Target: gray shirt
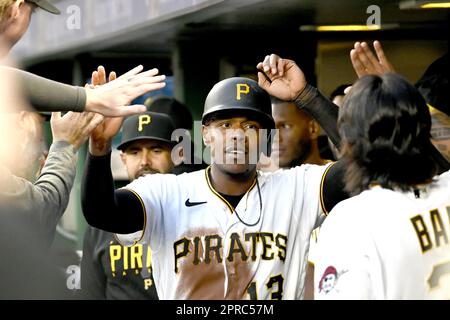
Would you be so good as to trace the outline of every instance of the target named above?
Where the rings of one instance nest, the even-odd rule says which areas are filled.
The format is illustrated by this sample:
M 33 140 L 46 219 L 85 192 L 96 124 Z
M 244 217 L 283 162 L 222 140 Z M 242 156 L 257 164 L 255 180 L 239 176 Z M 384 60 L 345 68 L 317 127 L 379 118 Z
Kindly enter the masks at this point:
M 7 212 L 11 213 L 24 215 L 30 222 L 37 223 L 36 228 L 48 241 L 52 241 L 57 223 L 67 207 L 72 186 L 74 182 L 76 171 L 76 154 L 72 145 L 64 141 L 59 141 L 52 144 L 50 148 L 47 160 L 41 174 L 35 183 L 31 183 L 25 179 L 15 176 L 5 168 L 2 168 L 3 184 L 0 189 L 0 198 L 2 202 L 2 208 L 8 208 Z

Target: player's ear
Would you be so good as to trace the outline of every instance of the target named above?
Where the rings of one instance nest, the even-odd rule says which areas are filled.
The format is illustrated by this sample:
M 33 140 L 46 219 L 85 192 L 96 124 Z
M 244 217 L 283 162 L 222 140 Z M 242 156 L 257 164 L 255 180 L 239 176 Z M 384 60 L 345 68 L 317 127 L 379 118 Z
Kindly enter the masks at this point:
M 120 156 L 121 160 L 124 165 L 125 167 L 126 165 L 126 156 L 124 152 L 120 151 Z
M 10 7 L 10 17 L 13 19 L 17 19 L 20 14 L 20 10 L 24 8 L 23 7 L 25 0 L 16 0 Z
M 310 138 L 313 139 L 313 140 L 318 138 L 320 131 L 320 127 L 318 123 L 314 120 L 311 120 L 309 123 L 309 128 Z
M 180 165 L 183 161 L 183 154 L 184 156 L 183 147 L 180 145 L 178 145 L 174 147 L 171 152 L 171 159 L 174 166 L 176 166 Z
M 205 146 L 209 146 L 211 142 L 211 138 L 208 126 L 203 125 L 202 128 L 202 130 L 203 142 Z

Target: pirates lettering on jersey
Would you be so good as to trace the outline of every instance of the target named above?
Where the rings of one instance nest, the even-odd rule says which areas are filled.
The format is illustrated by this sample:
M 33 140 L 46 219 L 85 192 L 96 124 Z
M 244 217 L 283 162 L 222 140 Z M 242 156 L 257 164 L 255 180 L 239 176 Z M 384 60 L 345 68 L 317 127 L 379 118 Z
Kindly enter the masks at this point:
M 422 215 L 417 215 L 411 218 L 411 221 L 419 241 L 420 246 L 423 253 L 427 252 L 435 247 L 436 248 L 449 243 L 448 236 L 450 232 L 450 224 L 445 224 L 443 221 L 443 216 L 441 211 L 434 209 L 429 211 L 429 215 L 432 226 L 432 230 L 429 230 Z M 446 212 L 449 222 L 450 220 L 450 207 L 446 207 Z
M 208 264 L 212 262 L 221 263 L 225 257 L 228 262 L 243 261 L 241 262 L 252 261 L 256 261 L 259 254 L 262 260 L 271 260 L 278 259 L 285 263 L 287 244 L 288 239 L 286 235 L 267 232 L 256 232 L 254 233 L 245 233 L 243 236 L 238 233 L 232 233 L 228 239 L 223 239 L 219 234 L 212 234 L 188 238 L 184 237 L 174 242 L 173 249 L 174 249 L 175 273 L 179 273 L 181 261 L 191 256 L 192 264 L 197 265 L 201 263 Z M 228 240 L 227 252 L 223 254 L 224 244 Z
M 138 275 L 141 271 L 144 265 L 148 272 L 151 272 L 151 251 L 149 245 L 136 244 L 130 247 L 118 244 L 111 241 L 109 249 L 110 259 L 110 264 L 113 278 L 121 271 L 121 275 L 125 276 L 132 273 Z M 144 247 L 147 253 L 144 257 Z M 145 264 L 143 263 L 145 258 Z

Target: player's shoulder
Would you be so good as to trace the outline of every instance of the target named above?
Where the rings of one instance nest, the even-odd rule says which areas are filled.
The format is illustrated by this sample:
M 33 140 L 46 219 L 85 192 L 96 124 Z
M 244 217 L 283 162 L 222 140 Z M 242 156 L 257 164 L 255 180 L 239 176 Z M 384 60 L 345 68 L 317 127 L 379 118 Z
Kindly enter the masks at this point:
M 313 176 L 322 177 L 325 172 L 333 163 L 328 164 L 322 165 L 304 164 L 290 168 L 286 169 L 282 168 L 272 172 L 263 172 L 259 173 L 264 177 L 265 180 L 270 181 L 283 181 L 289 178 L 296 178 L 300 176 L 304 176 L 306 175 Z
M 182 173 L 176 176 L 179 181 L 190 181 L 191 183 L 194 181 L 203 180 L 205 176 L 205 169 L 201 169 L 201 170 L 189 172 Z
M 384 202 L 380 200 L 384 195 L 379 194 L 385 192 L 385 189 L 379 188 L 381 189 L 373 189 L 364 191 L 358 195 L 343 200 L 336 204 L 330 212 L 326 220 L 338 220 L 345 224 L 356 224 L 360 221 L 366 221 L 370 220 L 372 214 L 379 214 L 381 209 L 379 210 L 375 208 Z
M 450 186 L 450 170 L 443 173 L 437 177 L 437 183 L 444 186 Z
M 178 184 L 182 185 L 185 184 L 189 184 L 191 185 L 197 181 L 203 178 L 205 174 L 204 171 L 206 170 L 193 171 L 195 172 L 184 173 L 177 175 L 169 173 L 163 174 L 152 174 L 146 175 L 135 180 L 131 184 L 137 185 L 138 184 L 148 185 L 161 184 L 165 185 Z

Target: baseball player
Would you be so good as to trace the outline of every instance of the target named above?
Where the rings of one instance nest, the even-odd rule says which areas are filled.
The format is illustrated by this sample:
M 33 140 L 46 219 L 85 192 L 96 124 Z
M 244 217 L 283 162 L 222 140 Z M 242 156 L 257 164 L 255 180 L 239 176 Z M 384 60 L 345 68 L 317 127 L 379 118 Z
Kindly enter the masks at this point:
M 83 297 L 91 299 L 158 299 L 151 273 L 151 251 L 149 246 L 145 243 L 136 244 L 131 247 L 123 246 L 121 241 L 111 233 L 88 226 L 84 239 L 83 255 L 81 264 Z M 153 112 L 131 116 L 125 120 L 122 127 L 122 139 L 120 144 L 117 148 L 121 151 L 121 158 L 131 181 L 148 174 L 171 172 L 174 166 L 171 159 L 171 152 L 175 142 L 171 140 L 172 132 L 176 129 L 173 123 L 167 115 Z M 121 235 L 120 240 L 131 237 L 134 235 Z M 142 275 L 142 270 L 146 270 L 144 279 Z
M 110 135 L 106 132 L 91 139 L 82 190 L 83 211 L 89 224 L 115 233 L 129 233 L 144 230 L 140 238 L 149 243 L 152 249 L 153 273 L 159 299 L 302 299 L 307 253 L 311 231 L 322 222 L 328 208 L 325 201 L 333 184 L 329 180 L 336 166 L 323 166 L 305 165 L 289 170 L 263 174 L 256 170 L 258 157 L 251 162 L 250 153 L 263 143 L 266 134 L 254 129 L 274 129 L 269 93 L 285 100 L 295 99 L 333 124 L 336 120 L 324 110 L 335 105 L 323 104 L 323 97 L 313 88 L 307 85 L 302 72 L 291 60 L 280 61 L 279 71 L 269 72 L 270 58 L 257 66 L 266 73 L 270 81 L 261 74 L 259 83 L 267 92 L 254 81 L 244 78 L 230 78 L 217 83 L 207 97 L 202 121 L 204 142 L 210 149 L 212 164 L 207 169 L 177 176 L 154 174 L 139 178 L 124 188 L 114 191 L 110 170 Z M 338 134 L 330 131 L 330 136 L 336 138 Z
M 305 163 L 322 165 L 327 162 L 320 157 L 319 149 L 317 140 L 320 131 L 320 127 L 316 121 L 304 111 L 299 109 L 295 103 L 283 101 L 272 97 L 272 113 L 277 131 L 275 138 L 277 144 L 274 145 L 271 156 L 274 161 L 279 163 L 279 168 L 291 168 Z
M 450 293 L 450 171 L 436 177 L 436 166 L 431 157 L 432 145 L 430 139 L 431 118 L 426 103 L 418 91 L 403 78 L 395 74 L 387 74 L 380 76 L 365 76 L 354 85 L 339 113 L 339 129 L 342 139 L 342 155 L 347 163 L 346 182 L 347 189 L 358 195 L 338 204 L 322 226 L 317 248 L 315 279 L 315 297 L 321 299 L 450 299 Z

